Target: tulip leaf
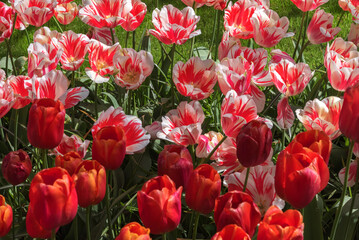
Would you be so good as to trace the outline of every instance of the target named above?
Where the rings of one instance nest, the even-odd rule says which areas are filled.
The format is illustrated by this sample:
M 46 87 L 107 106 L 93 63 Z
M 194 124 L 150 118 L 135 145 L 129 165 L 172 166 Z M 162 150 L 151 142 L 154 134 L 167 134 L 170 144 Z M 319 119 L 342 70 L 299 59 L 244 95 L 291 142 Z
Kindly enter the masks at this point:
M 107 92 L 102 92 L 102 94 L 108 96 L 111 101 L 112 105 L 114 108 L 118 108 L 119 106 L 119 105 L 115 97 L 109 93 Z
M 337 240 L 348 239 L 346 240 L 354 239 L 353 236 L 355 232 L 356 226 L 358 224 L 359 218 L 359 194 L 357 194 L 356 197 L 350 219 L 349 220 L 349 215 L 350 207 L 353 199 L 348 196 L 345 197 L 344 202 L 342 213 L 340 217 L 338 226 L 336 234 L 333 239 L 333 240 Z M 345 239 L 345 234 L 347 234 Z
M 307 240 L 323 240 L 322 220 L 323 210 L 323 201 L 319 195 L 316 195 L 309 205 L 307 205 L 304 209 L 304 239 Z

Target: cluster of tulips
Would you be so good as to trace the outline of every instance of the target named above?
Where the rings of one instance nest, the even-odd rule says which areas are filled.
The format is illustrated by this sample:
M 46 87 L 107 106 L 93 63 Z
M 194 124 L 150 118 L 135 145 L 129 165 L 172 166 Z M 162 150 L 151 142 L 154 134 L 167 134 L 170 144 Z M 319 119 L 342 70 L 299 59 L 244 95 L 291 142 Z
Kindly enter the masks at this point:
M 349 150 L 345 165 L 336 175 L 343 185 L 335 213 L 330 235 L 331 240 L 336 237 L 348 187 L 352 201 L 349 213 L 350 219 L 358 190 L 359 128 L 359 26 L 359 2 L 352 0 L 338 0 L 339 7 L 353 15 L 353 21 L 347 41 L 336 37 L 341 28 L 332 26 L 334 16 L 319 8 L 329 0 L 291 0 L 303 13 L 300 30 L 295 33 L 288 32 L 290 21 L 271 9 L 269 0 L 181 0 L 187 6 L 181 10 L 172 5 L 158 6 L 152 13 L 153 28 L 146 32 L 140 42 L 152 35 L 162 43 L 162 70 L 149 49 L 137 50 L 128 47 L 129 32 L 134 32 L 142 23 L 147 13 L 147 5 L 139 0 L 85 0 L 82 7 L 68 0 L 9 0 L 9 5 L 0 1 L 0 43 L 7 46 L 6 68 L 0 70 L 0 99 L 1 141 L 10 143 L 3 130 L 14 118 L 15 128 L 11 152 L 0 152 L 4 157 L 1 164 L 2 177 L 15 188 L 6 188 L 6 195 L 18 200 L 16 186 L 26 188 L 26 227 L 27 234 L 33 238 L 54 238 L 61 227 L 71 224 L 78 228 L 77 216 L 80 207 L 86 209 L 86 239 L 91 239 L 91 210 L 104 210 L 107 223 L 102 226 L 104 236 L 118 240 L 164 238 L 178 227 L 182 232 L 181 237 L 197 239 L 200 219 L 208 218 L 216 229 L 210 233 L 212 240 L 222 239 L 297 240 L 306 237 L 306 222 L 303 217 L 306 207 L 312 204 L 317 205 L 316 197 L 326 188 L 331 177 L 329 164 L 333 141 L 343 135 L 349 139 Z M 158 173 L 146 175 L 141 189 L 136 189 L 131 196 L 138 204 L 128 202 L 137 209 L 136 220 L 121 222 L 122 217 L 111 213 L 121 199 L 111 178 L 124 164 L 152 148 L 156 141 L 158 158 L 154 166 Z M 134 90 L 138 93 L 147 81 L 149 89 L 157 94 L 165 93 L 160 104 L 172 109 L 145 125 L 133 107 Z M 303 60 L 307 46 L 329 42 L 324 54 L 325 75 L 314 84 L 303 108 L 297 108 L 294 115 L 290 102 L 303 93 L 316 72 Z M 200 17 L 196 15 L 196 8 L 209 7 L 216 9 L 213 37 L 208 56 L 194 56 L 194 40 L 202 31 L 196 30 Z M 25 31 L 29 25 L 37 27 L 28 48 L 27 68 L 23 70 L 14 64 L 11 49 L 14 31 Z M 7 235 L 12 228 L 15 239 L 15 212 L 0 194 L 0 237 Z M 98 106 L 99 92 L 110 88 L 127 92 L 125 96 L 112 97 L 118 106 Z M 69 24 L 77 17 L 90 27 L 88 34 L 62 31 L 61 26 Z M 27 142 L 18 142 L 18 120 L 20 110 L 27 113 Z M 278 49 L 266 50 L 275 46 L 283 39 L 291 37 L 297 39 L 293 55 Z M 75 124 L 76 111 L 84 112 L 94 122 L 87 125 L 86 132 L 77 131 Z M 176 46 L 188 43 L 192 40 L 190 58 L 175 62 Z M 326 76 L 337 96 L 315 99 Z M 126 31 L 125 47 L 120 46 L 116 30 L 119 25 Z M 58 25 L 60 32 L 44 26 L 52 17 Z M 279 151 L 278 146 L 273 128 L 283 133 Z M 163 79 L 168 81 L 168 92 L 156 88 Z M 80 107 L 83 101 L 94 105 L 94 113 Z M 96 86 L 89 88 L 78 82 L 84 77 Z M 276 117 L 265 115 L 277 103 Z M 184 224 L 184 216 L 192 212 L 190 224 Z M 295 115 L 306 131 L 299 133 Z M 66 131 L 68 124 L 67 116 L 72 118 L 71 131 Z M 216 43 L 215 32 L 224 34 Z M 308 21 L 308 13 L 315 10 L 312 20 Z M 114 222 L 121 223 L 120 229 L 114 229 Z M 145 98 L 145 90 L 135 96 Z M 223 17 L 224 26 L 219 26 L 221 13 Z M 72 131 L 79 133 L 70 136 L 65 133 Z M 169 51 L 164 45 L 172 45 Z

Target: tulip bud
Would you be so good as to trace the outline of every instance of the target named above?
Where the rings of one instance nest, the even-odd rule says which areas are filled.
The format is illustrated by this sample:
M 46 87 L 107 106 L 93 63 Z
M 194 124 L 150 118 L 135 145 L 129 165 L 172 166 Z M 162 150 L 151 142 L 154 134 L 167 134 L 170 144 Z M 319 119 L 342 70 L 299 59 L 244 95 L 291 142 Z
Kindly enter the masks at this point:
M 250 167 L 262 164 L 268 157 L 271 151 L 272 141 L 272 135 L 271 131 L 266 124 L 262 121 L 252 120 L 241 128 L 236 140 L 237 144 L 237 157 L 239 162 L 245 167 Z
M 283 213 L 277 206 L 271 206 L 267 211 L 262 221 L 259 225 L 258 233 L 257 238 L 259 240 L 277 239 L 294 240 L 303 240 L 303 230 L 304 228 L 303 217 L 299 211 L 290 209 Z
M 159 154 L 158 161 L 158 176 L 167 175 L 175 182 L 177 188 L 181 186 L 186 190 L 186 185 L 191 174 L 193 170 L 193 166 L 191 154 L 186 147 L 178 145 L 166 145 L 163 151 Z
M 347 137 L 356 142 L 359 142 L 359 84 L 355 84 L 357 85 L 350 87 L 345 91 L 344 96 L 343 106 L 340 114 L 339 123 L 339 128 L 342 133 Z
M 82 160 L 81 156 L 76 152 L 69 152 L 62 156 L 60 155 L 56 156 L 55 162 L 55 166 L 58 167 L 60 167 L 66 169 L 70 175 L 72 175 L 80 164 L 81 164 Z
M 11 184 L 15 186 L 25 181 L 28 177 L 31 171 L 32 167 L 31 161 L 30 158 L 26 152 L 22 150 L 18 150 L 18 151 L 11 152 L 5 156 L 3 160 L 2 167 L 2 173 L 5 179 Z
M 36 174 L 33 179 L 30 186 L 29 195 L 30 203 L 27 217 L 31 216 L 36 220 L 38 225 L 43 229 L 48 231 L 70 223 L 74 218 L 76 216 L 78 204 L 78 200 L 75 187 L 73 180 L 66 170 L 58 167 L 46 169 Z M 27 221 L 28 224 L 34 224 L 33 222 Z
M 126 137 L 123 128 L 120 126 L 105 126 L 98 131 L 94 137 L 92 149 L 92 158 L 97 161 L 101 164 L 107 169 L 114 170 L 118 168 L 122 165 L 126 152 Z
M 54 148 L 59 145 L 63 136 L 64 130 L 65 114 L 65 110 L 64 106 L 60 101 L 56 101 L 52 99 L 45 98 L 43 99 L 37 99 L 30 108 L 28 121 L 27 128 L 27 136 L 29 141 L 33 146 L 44 149 L 50 149 Z
M 122 228 L 119 234 L 116 238 L 115 240 L 136 240 L 134 239 L 141 240 L 151 240 L 150 235 L 150 229 L 144 227 L 139 224 L 140 223 L 134 222 L 130 222 L 132 223 L 129 223 Z
M 229 239 L 244 240 L 250 240 L 250 238 L 248 234 L 240 227 L 234 224 L 230 224 L 230 225 L 225 226 L 221 231 L 216 233 L 211 239 L 212 240 L 225 240 Z
M 4 196 L 0 195 L 0 237 L 7 235 L 11 228 L 13 219 L 13 213 L 12 209 L 10 205 L 6 204 Z
M 145 183 L 140 191 L 138 191 L 137 198 L 138 209 L 140 217 L 145 227 L 150 228 L 151 233 L 156 234 L 162 234 L 176 229 L 181 219 L 181 199 L 182 187 L 180 187 L 176 190 L 175 183 L 166 175 L 160 176 L 151 179 Z
M 78 203 L 81 207 L 85 208 L 91 205 L 95 205 L 101 202 L 105 196 L 106 190 L 106 171 L 104 167 L 98 162 L 94 160 L 84 160 L 78 167 L 75 171 L 73 177 L 75 184 L 78 197 Z
M 216 198 L 220 197 L 221 185 L 221 180 L 220 176 L 216 170 L 210 165 L 206 164 L 202 164 L 194 170 L 189 179 L 187 187 L 186 196 L 186 203 L 190 208 L 203 214 L 208 214 L 213 211 L 215 203 Z
M 215 205 L 214 214 L 214 219 L 217 227 L 217 231 L 221 230 L 227 225 L 231 224 L 235 224 L 239 226 L 251 236 L 254 234 L 257 225 L 261 219 L 261 214 L 257 206 L 253 201 L 252 197 L 246 193 L 238 191 L 231 191 L 217 198 Z

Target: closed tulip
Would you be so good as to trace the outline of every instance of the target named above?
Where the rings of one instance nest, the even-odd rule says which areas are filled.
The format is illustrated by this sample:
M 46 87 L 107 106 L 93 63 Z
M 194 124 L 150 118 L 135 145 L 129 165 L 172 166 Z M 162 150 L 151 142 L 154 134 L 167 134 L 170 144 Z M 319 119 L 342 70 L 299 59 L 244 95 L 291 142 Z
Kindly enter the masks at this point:
M 134 222 L 130 222 L 132 223 L 129 223 L 122 228 L 119 234 L 116 238 L 115 240 L 151 240 L 150 235 L 150 229 L 144 227 L 139 224 L 140 223 Z
M 36 217 L 34 217 L 34 216 L 31 205 L 29 205 L 28 210 L 26 217 L 26 230 L 30 237 L 31 236 L 33 238 L 40 238 L 44 239 L 52 237 L 51 236 L 52 229 L 46 229 L 42 226 L 39 223 Z M 58 226 L 55 230 L 57 233 L 57 231 L 59 227 Z
M 240 131 L 237 137 L 237 157 L 240 163 L 245 167 L 251 167 L 262 164 L 268 157 L 270 153 L 272 144 L 272 132 L 264 122 L 256 120 L 252 120 L 252 121 L 246 124 Z
M 11 228 L 13 219 L 13 214 L 12 209 L 10 205 L 6 204 L 4 196 L 0 195 L 0 237 L 7 235 Z
M 225 227 L 219 232 L 218 232 L 210 239 L 213 240 L 230 240 L 234 239 L 239 240 L 249 240 L 251 239 L 247 233 L 240 227 L 234 224 L 230 224 Z
M 301 209 L 310 203 L 316 194 L 323 190 L 328 183 L 329 179 L 329 173 L 328 166 L 320 155 L 307 148 L 290 148 L 289 152 L 287 148 L 279 154 L 276 165 L 275 184 L 277 195 L 291 204 L 295 208 Z
M 160 176 L 151 179 L 144 184 L 142 188 L 137 194 L 137 201 L 139 214 L 142 221 L 145 227 L 150 228 L 151 233 L 156 234 L 162 234 L 176 229 L 180 222 L 181 216 L 181 199 L 182 187 L 179 187 L 176 191 L 175 183 L 166 175 Z
M 120 126 L 105 126 L 98 131 L 94 137 L 92 149 L 92 158 L 97 161 L 101 164 L 107 169 L 114 170 L 118 168 L 122 165 L 125 156 L 126 150 L 126 137 L 123 128 Z
M 106 171 L 104 167 L 98 162 L 94 160 L 84 160 L 78 167 L 75 171 L 73 177 L 75 184 L 76 190 L 78 197 L 78 203 L 81 207 L 85 208 L 91 205 L 95 205 L 101 202 L 105 196 L 106 190 Z
M 186 194 L 186 203 L 190 208 L 203 214 L 208 214 L 213 211 L 215 203 L 216 198 L 218 198 L 220 194 L 221 188 L 221 180 L 220 176 L 216 170 L 210 165 L 206 164 L 202 164 L 194 170 L 190 177 L 187 185 Z
M 248 235 L 252 236 L 254 233 L 257 225 L 261 219 L 261 214 L 257 206 L 253 201 L 252 197 L 251 197 L 246 193 L 239 191 L 231 191 L 217 198 L 215 205 L 214 213 L 214 217 L 215 223 L 217 227 L 217 231 L 221 231 L 224 227 L 230 224 L 235 224 L 241 227 Z
M 81 155 L 80 157 L 79 153 L 72 151 L 73 152 L 69 152 L 63 155 L 60 155 L 56 156 L 55 162 L 55 166 L 58 167 L 60 167 L 66 169 L 70 175 L 72 175 L 80 164 L 81 164 L 82 160 Z
M 357 142 L 359 141 L 359 84 L 356 84 L 355 86 L 348 88 L 345 92 L 344 96 L 344 100 L 342 110 L 340 114 L 339 123 L 339 127 L 341 132 L 347 137 Z
M 259 225 L 257 239 L 260 240 L 278 239 L 285 240 L 303 240 L 303 230 L 304 228 L 303 217 L 299 211 L 290 209 L 283 213 L 277 206 L 271 206 L 267 211 L 262 221 Z
M 2 172 L 3 176 L 9 183 L 13 185 L 17 185 L 25 181 L 28 177 L 31 171 L 32 167 L 31 161 L 30 158 L 26 152 L 22 150 L 18 150 L 18 151 L 11 152 L 4 157 L 2 164 Z
M 29 193 L 30 204 L 29 206 L 28 215 L 33 217 L 44 231 L 52 230 L 69 223 L 73 220 L 77 212 L 78 200 L 74 182 L 73 180 L 66 170 L 58 167 L 46 169 L 36 174 L 31 183 Z M 29 221 L 30 225 L 34 223 Z
M 190 176 L 193 171 L 193 164 L 191 155 L 187 148 L 183 146 L 177 145 L 166 145 L 163 151 L 159 154 L 158 161 L 158 176 L 167 175 L 175 182 L 177 188 L 181 186 L 185 189 Z
M 42 99 L 37 99 L 30 108 L 28 121 L 27 128 L 27 136 L 29 141 L 33 146 L 44 149 L 50 149 L 54 148 L 59 145 L 62 139 L 64 131 L 65 113 L 65 109 L 63 104 L 58 100 L 57 101 L 47 98 Z

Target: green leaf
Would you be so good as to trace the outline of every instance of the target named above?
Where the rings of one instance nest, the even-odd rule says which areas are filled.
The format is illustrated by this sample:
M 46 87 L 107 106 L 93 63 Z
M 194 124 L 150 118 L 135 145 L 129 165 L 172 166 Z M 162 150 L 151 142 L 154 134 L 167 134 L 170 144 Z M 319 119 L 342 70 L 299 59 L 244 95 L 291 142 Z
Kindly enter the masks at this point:
M 323 212 L 323 202 L 320 196 L 316 195 L 309 205 L 307 205 L 304 209 L 304 239 L 307 240 L 323 240 L 322 218 Z
M 114 108 L 118 108 L 119 106 L 119 105 L 115 97 L 110 94 L 111 93 L 106 92 L 102 92 L 103 95 L 105 95 L 110 98 L 112 105 Z
M 358 198 L 359 200 L 359 194 L 357 194 L 356 197 L 353 208 L 351 216 L 349 220 L 349 211 L 352 200 L 353 199 L 348 196 L 345 197 L 344 202 L 342 213 L 342 214 L 339 220 L 338 228 L 333 240 L 343 240 L 347 229 L 348 227 L 347 237 L 344 239 L 348 240 L 353 239 L 353 235 L 355 232 L 356 225 L 358 224 L 359 216 L 359 203 Z

